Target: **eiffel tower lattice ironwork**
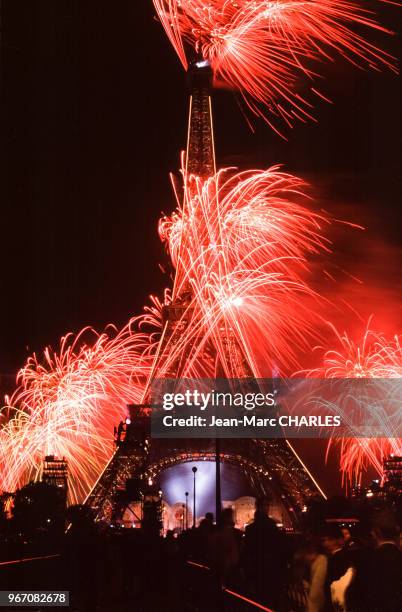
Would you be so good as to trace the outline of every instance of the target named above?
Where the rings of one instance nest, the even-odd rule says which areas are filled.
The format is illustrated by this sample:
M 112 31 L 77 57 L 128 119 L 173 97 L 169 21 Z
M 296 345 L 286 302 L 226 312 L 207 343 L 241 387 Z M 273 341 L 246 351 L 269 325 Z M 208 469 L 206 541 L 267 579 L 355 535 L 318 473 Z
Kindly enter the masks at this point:
M 101 475 L 87 499 L 86 504 L 93 509 L 97 519 L 111 522 L 121 519 L 127 498 L 119 494 L 125 489 L 126 480 L 142 478 L 154 480 L 160 471 L 178 462 L 193 461 L 198 459 L 215 460 L 215 444 L 213 440 L 181 440 L 151 439 L 149 417 L 147 413 L 147 390 L 144 395 L 144 405 L 129 407 L 129 417 L 116 436 L 116 449 L 112 458 Z M 250 440 L 226 439 L 220 441 L 220 461 L 236 463 L 247 473 L 257 495 L 269 494 L 282 509 L 282 513 L 289 525 L 297 525 L 299 514 L 310 498 L 324 494 L 290 443 L 283 439 L 256 439 Z M 185 174 L 207 179 L 215 174 L 215 158 L 210 86 L 212 74 L 207 62 L 196 62 L 189 68 L 190 94 L 188 132 Z M 173 347 L 192 317 L 191 300 L 191 288 L 186 287 L 181 291 L 173 293 L 172 302 L 164 308 L 164 325 L 153 371 L 153 379 L 161 375 L 165 378 L 179 378 L 188 355 L 182 354 L 166 367 L 165 360 L 166 346 Z M 226 347 L 229 362 L 234 360 L 242 365 L 242 377 L 254 377 L 233 334 L 227 333 L 221 344 Z

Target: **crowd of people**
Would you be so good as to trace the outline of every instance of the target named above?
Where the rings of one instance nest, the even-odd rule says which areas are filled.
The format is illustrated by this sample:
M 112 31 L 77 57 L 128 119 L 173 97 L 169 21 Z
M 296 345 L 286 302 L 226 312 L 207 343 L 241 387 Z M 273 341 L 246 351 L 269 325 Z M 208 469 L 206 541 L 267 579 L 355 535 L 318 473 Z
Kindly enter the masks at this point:
M 23 575 L 32 581 L 23 583 L 27 589 L 43 583 L 44 575 L 49 579 L 49 587 L 70 591 L 71 609 L 75 612 L 112 612 L 134 610 L 138 612 L 227 612 L 237 612 L 259 608 L 234 597 L 236 593 L 275 612 L 400 612 L 402 608 L 402 555 L 399 526 L 395 514 L 385 506 L 367 514 L 367 519 L 351 526 L 335 520 L 313 520 L 298 533 L 282 530 L 270 516 L 270 503 L 267 498 L 257 499 L 254 518 L 242 531 L 236 528 L 233 510 L 225 507 L 216 521 L 210 512 L 195 527 L 161 535 L 157 513 L 151 514 L 139 530 L 95 523 L 87 507 L 71 507 L 68 516 L 70 526 L 64 539 L 60 559 L 45 561 L 50 566 L 46 571 L 38 564 L 37 583 L 33 583 L 35 565 Z M 21 589 L 21 567 L 12 564 L 13 576 L 9 573 L 5 577 L 7 584 Z
M 269 499 L 258 499 L 254 519 L 245 529 L 244 533 L 235 528 L 233 511 L 229 508 L 222 511 L 219 523 L 215 525 L 211 514 L 206 515 L 197 529 L 182 537 L 187 540 L 187 555 L 204 563 L 215 577 L 217 584 L 231 586 L 275 611 L 297 612 L 397 612 L 402 609 L 402 553 L 400 543 L 400 531 L 396 518 L 390 510 L 385 509 L 372 515 L 369 529 L 341 527 L 337 522 L 324 522 L 314 533 L 296 536 L 280 530 L 275 522 L 269 515 Z
M 86 505 L 65 507 L 61 503 L 58 489 L 44 483 L 29 483 L 13 495 L 12 517 L 5 512 L 6 495 L 0 501 L 0 587 L 31 590 L 56 588 L 71 592 L 72 610 L 76 612 L 160 612 L 186 612 L 243 611 L 254 607 L 236 606 L 235 593 L 277 612 L 402 612 L 402 549 L 400 535 L 402 500 L 398 494 L 368 498 L 365 494 L 353 497 L 335 496 L 329 499 L 313 498 L 298 516 L 299 531 L 287 531 L 271 517 L 272 501 L 266 497 L 257 498 L 253 520 L 241 530 L 236 528 L 234 511 L 229 507 L 222 509 L 216 521 L 209 512 L 199 522 L 197 527 L 185 528 L 188 516 L 184 509 L 175 531 L 162 532 L 162 496 L 152 490 L 142 500 L 140 518 L 132 512 L 136 521 L 123 523 L 118 515 L 109 522 L 95 521 L 92 510 Z M 28 560 L 30 565 L 14 562 L 20 559 Z

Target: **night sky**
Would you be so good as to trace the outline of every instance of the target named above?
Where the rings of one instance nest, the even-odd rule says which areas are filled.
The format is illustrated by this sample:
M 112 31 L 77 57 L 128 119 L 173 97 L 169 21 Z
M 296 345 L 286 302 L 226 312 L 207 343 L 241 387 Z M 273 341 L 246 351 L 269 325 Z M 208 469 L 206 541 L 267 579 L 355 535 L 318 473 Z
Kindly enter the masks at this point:
M 174 204 L 168 174 L 178 168 L 180 150 L 185 146 L 187 105 L 185 74 L 159 23 L 153 17 L 152 0 L 123 0 L 113 3 L 102 0 L 2 0 L 2 81 L 4 129 L 1 193 L 0 372 L 13 375 L 29 354 L 49 344 L 56 346 L 60 335 L 91 325 L 101 330 L 107 323 L 125 324 L 129 316 L 140 312 L 150 293 L 159 293 L 167 283 L 157 265 L 166 257 L 155 230 L 161 211 L 170 212 Z M 318 124 L 298 125 L 288 133 L 288 142 L 282 141 L 262 121 L 254 120 L 255 134 L 246 125 L 233 92 L 216 91 L 214 106 L 217 157 L 219 166 L 262 167 L 282 162 L 288 170 L 305 176 L 321 187 L 326 208 L 364 224 L 379 245 L 387 245 L 382 276 L 390 273 L 390 293 L 400 281 L 399 195 L 400 143 L 398 78 L 390 72 L 377 73 L 358 70 L 341 61 L 322 68 L 326 78 L 320 87 L 336 104 L 317 104 Z M 369 2 L 381 7 L 383 24 L 397 30 L 399 18 L 398 8 Z M 382 47 L 399 56 L 399 38 L 380 36 Z M 337 246 L 339 259 L 351 248 L 341 242 Z

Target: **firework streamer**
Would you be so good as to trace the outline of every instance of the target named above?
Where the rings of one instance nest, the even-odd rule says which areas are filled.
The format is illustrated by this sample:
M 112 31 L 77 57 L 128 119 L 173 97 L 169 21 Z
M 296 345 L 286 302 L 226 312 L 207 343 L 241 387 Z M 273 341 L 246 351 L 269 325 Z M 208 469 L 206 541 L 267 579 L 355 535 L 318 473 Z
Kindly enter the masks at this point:
M 371 318 L 360 342 L 356 342 L 345 332 L 341 334 L 331 326 L 339 345 L 337 349 L 328 350 L 325 352 L 322 366 L 303 373 L 308 376 L 326 379 L 373 379 L 367 394 L 361 394 L 357 397 L 351 397 L 347 391 L 347 385 L 343 385 L 346 394 L 331 402 L 325 401 L 322 407 L 330 409 L 341 416 L 344 423 L 349 424 L 353 433 L 353 425 L 350 421 L 351 415 L 359 411 L 373 426 L 377 425 L 379 431 L 384 432 L 384 437 L 363 438 L 358 436 L 347 438 L 342 437 L 338 439 L 335 434 L 329 443 L 327 453 L 334 443 L 340 445 L 340 466 L 344 482 L 352 484 L 360 481 L 362 473 L 370 466 L 382 477 L 383 473 L 383 460 L 392 454 L 402 455 L 402 440 L 394 433 L 400 430 L 400 397 L 394 395 L 394 386 L 390 384 L 392 380 L 400 381 L 402 377 L 402 353 L 399 336 L 396 335 L 391 339 L 370 329 Z
M 291 127 L 296 119 L 301 121 L 314 120 L 314 102 L 320 98 L 329 101 L 314 84 L 322 72 L 322 64 L 338 56 L 362 68 L 380 69 L 387 68 L 396 71 L 395 59 L 371 43 L 357 31 L 392 33 L 377 22 L 374 15 L 364 7 L 362 2 L 325 0 L 153 0 L 157 14 L 185 69 L 197 57 L 208 61 L 213 69 L 215 84 L 239 91 L 252 114 L 263 117 L 281 136 L 278 126 L 284 123 Z M 301 82 L 311 95 L 301 95 Z
M 84 497 L 112 454 L 112 427 L 122 418 L 127 403 L 141 403 L 154 376 L 166 377 L 182 363 L 181 377 L 199 378 L 215 376 L 218 360 L 226 377 L 241 378 L 246 370 L 256 376 L 269 376 L 279 362 L 284 372 L 297 362 L 297 353 L 313 336 L 314 313 L 304 300 L 320 301 L 305 279 L 309 266 L 308 257 L 330 249 L 323 234 L 329 219 L 309 210 L 305 182 L 274 167 L 264 171 L 237 172 L 228 168 L 205 180 L 192 176 L 184 176 L 185 196 L 172 216 L 160 219 L 159 232 L 168 249 L 174 268 L 173 289 L 166 290 L 163 302 L 154 297 L 144 316 L 135 319 L 119 333 L 104 333 L 88 341 L 89 330 L 63 338 L 58 353 L 47 349 L 41 360 L 34 355 L 18 375 L 19 385 L 5 410 L 10 418 L 0 433 L 1 481 L 3 490 L 12 490 L 29 480 L 39 478 L 44 454 L 51 454 L 67 458 L 71 475 L 71 500 L 80 500 Z M 177 333 L 164 340 L 164 310 L 182 298 L 189 300 L 182 310 Z
M 2 412 L 7 421 L 0 431 L 0 479 L 3 490 L 11 490 L 39 476 L 44 455 L 49 453 L 67 458 L 71 476 L 70 501 L 81 501 L 112 454 L 111 430 L 123 416 L 127 403 L 141 403 L 156 372 L 160 377 L 179 372 L 182 377 L 200 378 L 215 376 L 218 362 L 225 377 L 241 378 L 246 371 L 256 377 L 268 376 L 278 368 L 282 375 L 298 367 L 298 352 L 311 346 L 318 314 L 311 305 L 320 301 L 308 282 L 309 258 L 330 249 L 324 230 L 329 218 L 309 210 L 305 182 L 275 167 L 262 171 L 237 172 L 233 169 L 222 170 L 206 179 L 183 175 L 184 195 L 173 214 L 160 220 L 159 232 L 168 249 L 174 269 L 173 282 L 161 301 L 154 297 L 144 316 L 134 319 L 119 332 L 110 330 L 89 340 L 90 329 L 62 339 L 59 351 L 46 350 L 42 358 L 32 357 L 18 375 L 18 387 Z M 275 117 L 292 126 L 294 119 L 312 119 L 312 104 L 298 93 L 301 78 L 311 84 L 310 91 L 322 97 L 312 83 L 322 62 L 338 54 L 361 67 L 396 69 L 394 60 L 353 30 L 356 25 L 360 30 L 388 32 L 358 3 L 334 0 L 203 0 L 154 0 L 157 13 L 184 67 L 199 57 L 211 63 L 215 84 L 239 90 L 252 114 L 263 116 L 274 128 Z M 328 377 L 339 371 L 356 372 L 366 362 L 361 353 L 343 362 L 342 350 L 352 354 L 356 347 L 341 336 L 342 351 L 326 353 L 323 369 L 313 375 Z M 388 343 L 380 336 L 374 340 L 371 366 L 377 372 L 400 372 L 400 346 Z M 350 474 L 370 456 L 343 442 L 341 469 Z M 166 338 L 166 310 L 181 305 L 176 334 Z M 374 446 L 370 450 L 377 458 L 382 456 Z
M 175 279 L 172 299 L 187 294 L 188 300 L 183 316 L 187 323 L 183 326 L 179 337 L 166 344 L 163 370 L 168 372 L 179 356 L 186 355 L 186 362 L 180 376 L 198 378 L 214 376 L 213 364 L 207 362 L 208 346 L 212 348 L 208 353 L 216 355 L 226 378 L 240 378 L 245 373 L 238 359 L 245 359 L 247 372 L 256 377 L 269 376 L 279 363 L 282 371 L 288 371 L 297 361 L 297 353 L 314 334 L 313 320 L 316 315 L 311 308 L 311 300 L 320 301 L 306 280 L 309 255 L 329 250 L 329 244 L 322 232 L 329 222 L 326 216 L 312 212 L 307 206 L 306 183 L 274 166 L 266 171 L 255 170 L 237 173 L 232 169 L 224 169 L 206 180 L 194 176 L 184 177 L 185 197 L 173 214 L 160 220 L 159 233 L 165 242 L 175 267 Z M 240 346 L 241 357 L 230 349 L 232 345 Z
M 71 502 L 81 501 L 110 457 L 113 448 L 112 427 L 123 418 L 127 403 L 138 402 L 149 371 L 153 350 L 152 337 L 145 333 L 132 330 L 139 320 L 133 320 L 118 333 L 112 326 L 104 333 L 99 335 L 87 328 L 75 337 L 71 334 L 62 338 L 59 351 L 55 353 L 48 347 L 40 360 L 35 354 L 19 372 L 17 380 L 19 385 L 2 412 L 8 416 L 6 425 L 0 430 L 0 441 L 1 489 L 13 490 L 31 480 L 37 480 L 40 476 L 44 455 L 51 454 L 66 458 L 69 466 L 70 478 L 69 498 Z M 151 308 L 148 313 L 140 318 L 143 324 L 158 324 Z

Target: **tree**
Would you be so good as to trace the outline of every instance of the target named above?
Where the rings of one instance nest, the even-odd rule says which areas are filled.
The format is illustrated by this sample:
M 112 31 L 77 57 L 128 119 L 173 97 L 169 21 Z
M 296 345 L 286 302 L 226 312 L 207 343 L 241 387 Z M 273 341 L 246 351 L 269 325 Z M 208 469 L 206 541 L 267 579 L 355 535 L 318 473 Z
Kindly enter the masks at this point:
M 43 532 L 54 533 L 63 530 L 65 518 L 65 511 L 63 497 L 57 487 L 43 482 L 32 482 L 16 491 L 14 496 L 13 519 L 16 529 L 28 537 L 32 537 L 39 532 Z

